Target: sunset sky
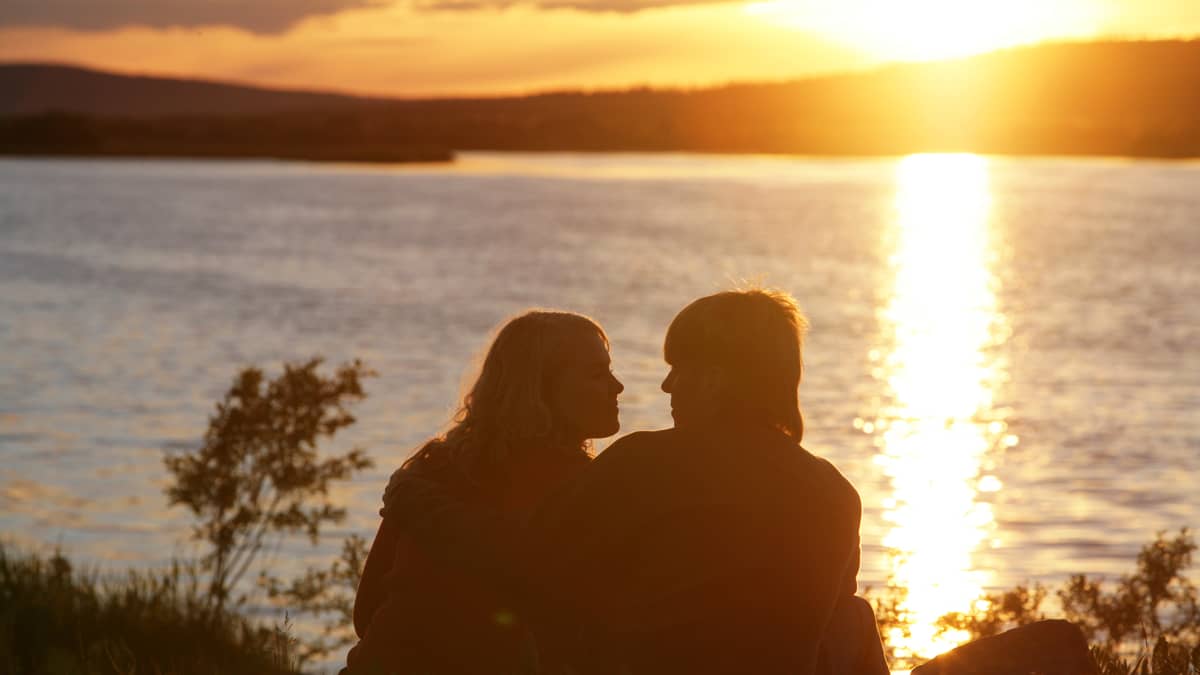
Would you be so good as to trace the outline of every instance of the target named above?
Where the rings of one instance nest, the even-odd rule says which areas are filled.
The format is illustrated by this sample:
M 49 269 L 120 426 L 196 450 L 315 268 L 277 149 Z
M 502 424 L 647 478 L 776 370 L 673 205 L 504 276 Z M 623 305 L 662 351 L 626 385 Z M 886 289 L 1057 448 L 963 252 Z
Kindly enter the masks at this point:
M 64 62 L 123 72 L 229 80 L 261 85 L 401 96 L 510 93 L 567 88 L 596 89 L 639 85 L 696 86 L 728 81 L 771 80 L 860 68 L 887 61 L 939 58 L 1046 40 L 1109 37 L 1175 37 L 1200 35 L 1200 0 L 762 0 L 742 3 L 705 0 L 256 0 L 6 0 L 0 4 L 0 61 Z

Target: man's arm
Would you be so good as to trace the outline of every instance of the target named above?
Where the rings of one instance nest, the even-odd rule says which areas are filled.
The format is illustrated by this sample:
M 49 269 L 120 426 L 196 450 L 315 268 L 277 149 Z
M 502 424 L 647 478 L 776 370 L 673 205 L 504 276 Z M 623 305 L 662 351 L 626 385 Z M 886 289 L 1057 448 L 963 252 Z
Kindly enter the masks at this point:
M 859 571 L 861 563 L 861 538 L 857 536 L 849 559 L 847 563 L 843 579 L 843 583 L 846 595 L 855 595 L 857 592 L 857 575 Z
M 861 534 L 862 504 L 861 497 L 853 486 L 832 463 L 825 459 L 817 457 L 818 461 L 823 465 L 828 473 L 831 490 L 831 498 L 836 506 L 830 506 L 842 514 L 841 516 L 844 521 L 842 534 L 853 534 L 852 547 L 849 552 L 841 582 L 842 594 L 852 596 L 857 593 L 857 577 L 861 563 Z

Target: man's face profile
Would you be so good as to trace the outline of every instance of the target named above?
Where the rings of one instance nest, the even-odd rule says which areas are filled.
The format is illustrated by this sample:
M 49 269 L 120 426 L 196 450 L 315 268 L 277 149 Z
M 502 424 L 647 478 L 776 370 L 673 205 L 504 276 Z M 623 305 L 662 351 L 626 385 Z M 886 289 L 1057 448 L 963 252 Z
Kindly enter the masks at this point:
M 676 363 L 669 363 L 670 369 L 661 386 L 662 390 L 670 396 L 672 418 L 677 426 L 687 426 L 711 416 L 717 412 L 717 391 L 719 387 L 717 373 L 711 366 L 685 361 Z

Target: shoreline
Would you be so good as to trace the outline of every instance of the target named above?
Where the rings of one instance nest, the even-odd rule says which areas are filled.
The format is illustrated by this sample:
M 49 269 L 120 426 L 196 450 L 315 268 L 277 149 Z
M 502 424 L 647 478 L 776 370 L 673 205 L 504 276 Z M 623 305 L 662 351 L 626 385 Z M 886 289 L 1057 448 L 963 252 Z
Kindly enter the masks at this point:
M 453 164 L 460 160 L 462 155 L 527 155 L 550 156 L 560 155 L 686 156 L 720 158 L 768 158 L 782 160 L 889 160 L 915 155 L 975 155 L 989 158 L 1051 161 L 1083 160 L 1117 162 L 1136 162 L 1149 161 L 1173 164 L 1200 164 L 1200 155 L 1134 154 L 1005 151 L 972 149 L 918 149 L 906 152 L 849 152 L 845 153 L 811 152 L 726 151 L 699 148 L 661 149 L 654 150 L 622 148 L 603 149 L 487 148 L 415 148 L 370 150 L 358 149 L 343 150 L 336 148 L 260 150 L 247 151 L 221 148 L 154 149 L 20 148 L 0 148 L 0 158 L 11 159 L 248 160 L 304 161 L 321 163 L 406 164 Z

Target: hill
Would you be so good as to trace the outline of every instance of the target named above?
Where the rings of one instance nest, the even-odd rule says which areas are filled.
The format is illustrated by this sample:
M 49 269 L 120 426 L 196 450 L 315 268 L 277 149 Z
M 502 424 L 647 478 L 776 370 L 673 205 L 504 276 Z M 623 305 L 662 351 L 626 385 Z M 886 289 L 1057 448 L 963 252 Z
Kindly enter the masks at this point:
M 1003 154 L 1080 154 L 1200 158 L 1200 40 L 1184 41 L 1065 43 L 1016 48 L 952 61 L 887 66 L 873 71 L 777 83 L 737 84 L 703 89 L 564 92 L 500 98 L 405 100 L 368 99 L 298 92 L 280 92 L 209 83 L 114 77 L 130 92 L 120 114 L 99 105 L 97 95 L 71 97 L 63 93 L 49 106 L 60 74 L 45 72 L 37 96 L 27 88 L 18 96 L 26 113 L 53 108 L 86 116 L 58 120 L 40 134 L 51 141 L 83 124 L 92 138 L 160 138 L 166 146 L 185 136 L 198 149 L 214 143 L 235 152 L 239 143 L 301 139 L 328 148 L 426 146 L 458 150 L 673 151 L 820 154 L 898 154 L 933 151 L 964 151 Z M 217 98 L 216 87 L 229 92 L 221 112 L 210 99 L 204 109 L 170 108 L 163 92 L 177 91 L 175 102 Z M 0 152 L 20 138 L 10 122 L 0 125 Z M 0 68 L 0 86 L 5 86 L 5 69 Z
M 6 93 L 0 100 L 0 116 L 29 115 L 54 111 L 96 116 L 150 117 L 176 115 L 241 115 L 344 108 L 369 103 L 370 99 L 351 96 L 317 92 L 274 90 L 226 83 L 157 77 L 121 75 L 65 65 L 12 63 L 0 65 L 0 90 Z
M 965 151 L 1007 154 L 1083 154 L 1149 156 L 1200 156 L 1200 41 L 1055 44 L 1013 49 L 959 60 L 890 66 L 867 72 L 780 83 L 746 84 L 687 91 L 644 90 L 594 93 L 562 93 L 494 100 L 414 102 L 390 105 L 388 121 L 430 140 L 459 149 L 539 150 L 615 150 L 792 153 L 801 154 L 901 154 L 932 151 Z

